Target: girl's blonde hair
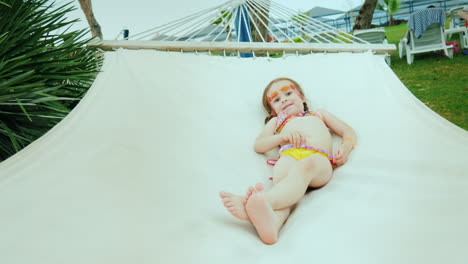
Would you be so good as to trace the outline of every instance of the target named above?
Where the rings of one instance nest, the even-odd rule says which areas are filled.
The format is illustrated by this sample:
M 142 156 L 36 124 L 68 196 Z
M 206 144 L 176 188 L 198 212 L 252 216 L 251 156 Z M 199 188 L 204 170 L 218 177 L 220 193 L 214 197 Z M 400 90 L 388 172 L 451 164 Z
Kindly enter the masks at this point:
M 281 77 L 282 78 L 277 78 L 271 81 L 266 87 L 263 94 L 262 102 L 264 107 L 268 113 L 269 114 L 265 119 L 265 124 L 274 117 L 276 116 L 276 112 L 275 114 L 274 111 L 271 107 L 270 103 L 268 100 L 268 92 L 272 85 L 280 81 L 288 81 L 292 83 L 303 98 L 305 98 L 304 92 L 303 91 L 300 85 L 295 81 L 289 78 Z M 308 111 L 309 110 L 306 102 L 304 102 L 304 111 Z

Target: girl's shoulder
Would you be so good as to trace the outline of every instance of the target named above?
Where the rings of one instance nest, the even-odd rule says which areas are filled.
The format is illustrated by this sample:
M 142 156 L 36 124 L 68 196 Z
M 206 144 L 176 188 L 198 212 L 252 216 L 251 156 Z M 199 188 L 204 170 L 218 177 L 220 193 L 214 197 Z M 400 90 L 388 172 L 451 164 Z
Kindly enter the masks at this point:
M 272 117 L 265 125 L 264 130 L 266 131 L 270 131 L 268 132 L 274 133 L 274 131 L 275 131 L 277 127 L 278 117 Z
M 267 121 L 267 122 L 264 127 L 264 128 L 261 133 L 259 137 L 270 136 L 268 135 L 273 135 L 275 130 L 276 130 L 276 117 L 274 117 Z
M 315 112 L 322 115 L 328 113 L 328 111 L 326 109 L 322 108 L 318 109 L 315 111 Z
M 276 117 L 272 117 L 265 125 L 265 127 L 273 126 L 277 126 L 276 125 L 278 118 L 279 117 L 274 116 Z
M 320 108 L 321 109 L 318 109 L 314 111 L 313 112 L 314 115 L 318 117 L 323 121 L 324 119 L 324 114 L 325 116 L 328 112 L 324 109 Z

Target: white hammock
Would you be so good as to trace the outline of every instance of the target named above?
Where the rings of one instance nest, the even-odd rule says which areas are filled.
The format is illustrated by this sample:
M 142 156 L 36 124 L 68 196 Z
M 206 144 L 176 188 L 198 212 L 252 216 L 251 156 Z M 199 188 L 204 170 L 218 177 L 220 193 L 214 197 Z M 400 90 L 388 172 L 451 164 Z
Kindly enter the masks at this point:
M 381 57 L 369 53 L 315 54 L 274 59 L 266 58 L 247 59 L 143 50 L 137 51 L 120 50 L 106 53 L 103 68 L 87 95 L 67 117 L 46 135 L 0 165 L 0 263 L 70 264 L 187 263 L 306 263 L 407 264 L 465 263 L 468 244 L 468 208 L 468 184 L 466 156 L 467 132 L 446 121 L 417 100 L 402 84 Z M 335 170 L 333 179 L 327 186 L 309 194 L 302 200 L 281 231 L 279 242 L 273 246 L 264 246 L 250 225 L 234 219 L 224 208 L 217 194 L 221 190 L 244 193 L 247 186 L 259 181 L 267 183 L 272 169 L 265 163 L 267 157 L 254 153 L 252 144 L 263 127 L 264 111 L 261 104 L 262 89 L 270 80 L 282 76 L 290 77 L 301 83 L 312 109 L 326 108 L 356 129 L 359 143 L 345 166 Z
M 468 244 L 468 208 L 468 184 L 466 156 L 468 134 L 430 110 L 409 92 L 385 63 L 382 55 L 372 55 L 385 50 L 366 47 L 373 52 L 353 53 L 312 54 L 274 59 L 263 57 L 252 59 L 145 50 L 119 50 L 106 53 L 102 71 L 84 98 L 66 118 L 45 135 L 0 165 L 0 263 L 42 264 L 215 263 L 299 263 L 414 264 L 465 263 Z M 247 186 L 259 181 L 267 183 L 272 170 L 264 161 L 278 154 L 274 151 L 262 156 L 252 150 L 255 138 L 262 129 L 265 113 L 260 102 L 265 84 L 277 77 L 290 77 L 299 82 L 304 89 L 312 109 L 325 108 L 350 124 L 356 131 L 359 143 L 345 166 L 336 169 L 332 181 L 323 188 L 306 195 L 283 227 L 278 244 L 266 246 L 261 242 L 250 225 L 232 218 L 222 205 L 217 194 L 221 190 L 244 194 Z M 121 41 L 109 48 L 142 46 L 165 50 L 238 52 L 263 51 L 313 52 L 336 47 L 334 51 L 364 51 L 367 44 L 329 43 L 238 43 L 210 41 L 195 42 L 194 37 L 188 41 L 136 40 Z M 197 28 L 190 28 L 185 32 L 196 32 Z M 102 48 L 107 46 L 105 41 L 98 44 Z M 305 44 L 302 51 L 294 49 Z

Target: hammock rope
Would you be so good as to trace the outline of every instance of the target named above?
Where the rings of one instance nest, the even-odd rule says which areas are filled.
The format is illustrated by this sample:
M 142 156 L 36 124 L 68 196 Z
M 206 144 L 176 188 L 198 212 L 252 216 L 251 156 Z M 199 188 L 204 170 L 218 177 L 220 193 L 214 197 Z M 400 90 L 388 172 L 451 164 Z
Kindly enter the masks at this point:
M 306 53 L 319 52 L 364 52 L 370 50 L 375 53 L 382 54 L 394 53 L 396 49 L 395 45 L 389 44 L 373 44 L 331 26 L 304 13 L 300 13 L 270 0 L 230 0 L 222 4 L 153 28 L 131 36 L 127 40 L 117 41 L 108 41 L 96 40 L 88 46 L 104 49 L 126 48 L 131 49 L 152 49 L 172 51 L 199 52 L 244 52 L 271 53 L 284 52 Z

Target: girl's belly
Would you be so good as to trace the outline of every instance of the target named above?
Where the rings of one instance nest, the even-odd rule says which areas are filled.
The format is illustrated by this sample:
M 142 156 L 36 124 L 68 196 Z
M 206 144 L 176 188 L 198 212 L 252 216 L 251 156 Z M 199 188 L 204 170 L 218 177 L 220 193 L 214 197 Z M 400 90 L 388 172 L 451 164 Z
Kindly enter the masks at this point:
M 332 138 L 329 129 L 325 125 L 319 118 L 315 117 L 310 117 L 308 118 L 297 118 L 290 121 L 283 129 L 280 134 L 284 134 L 288 133 L 292 131 L 297 131 L 302 132 L 306 139 L 306 145 L 316 147 L 327 151 L 331 151 L 332 145 Z M 289 142 L 285 144 L 290 144 Z

